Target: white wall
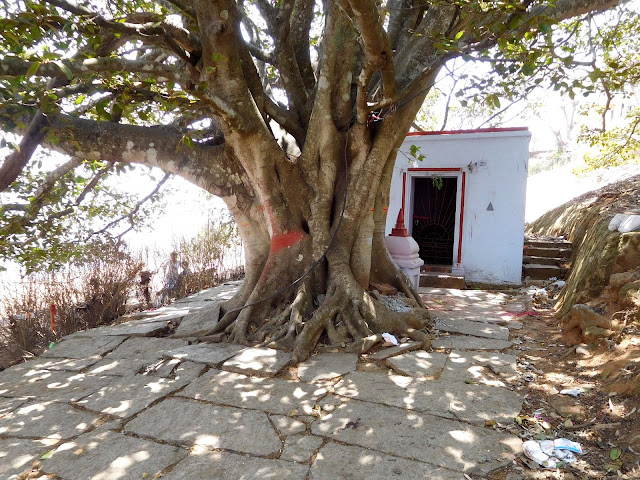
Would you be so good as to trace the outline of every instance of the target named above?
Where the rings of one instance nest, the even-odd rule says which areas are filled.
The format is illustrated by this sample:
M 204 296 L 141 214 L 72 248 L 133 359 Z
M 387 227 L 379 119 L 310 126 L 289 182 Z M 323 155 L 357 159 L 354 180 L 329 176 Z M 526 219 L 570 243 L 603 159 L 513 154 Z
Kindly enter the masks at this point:
M 395 223 L 401 205 L 403 173 L 408 177 L 405 196 L 405 224 L 410 228 L 412 215 L 411 202 L 413 197 L 411 178 L 417 176 L 452 176 L 458 178 L 458 209 L 461 203 L 462 172 L 465 172 L 464 212 L 463 217 L 461 258 L 458 264 L 458 240 L 460 236 L 460 217 L 456 214 L 456 224 L 453 265 L 454 269 L 465 275 L 467 281 L 497 284 L 519 284 L 521 280 L 525 206 L 528 160 L 528 146 L 531 135 L 528 130 L 501 130 L 496 131 L 431 135 L 413 135 L 406 138 L 398 154 L 393 176 L 386 229 L 388 235 Z M 460 168 L 455 172 L 430 172 L 412 171 L 411 168 Z M 411 144 L 417 146 L 426 158 L 420 162 L 410 155 Z M 490 202 L 494 211 L 486 210 Z

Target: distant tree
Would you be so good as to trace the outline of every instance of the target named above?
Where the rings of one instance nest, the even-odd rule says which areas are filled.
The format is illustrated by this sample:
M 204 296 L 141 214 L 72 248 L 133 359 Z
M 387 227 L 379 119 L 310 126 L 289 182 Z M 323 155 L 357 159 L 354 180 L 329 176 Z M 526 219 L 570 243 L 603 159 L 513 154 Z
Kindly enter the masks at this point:
M 549 75 L 576 60 L 565 57 L 554 31 L 569 28 L 560 22 L 613 8 L 619 0 L 492 1 L 356 0 L 239 0 L 91 1 L 3 1 L 0 50 L 0 121 L 3 129 L 23 136 L 0 168 L 0 190 L 9 187 L 16 193 L 16 205 L 3 205 L 2 221 L 9 243 L 47 237 L 47 228 L 29 233 L 27 224 L 44 215 L 54 226 L 63 199 L 76 199 L 68 208 L 77 209 L 84 203 L 83 193 L 100 184 L 100 177 L 132 163 L 160 167 L 224 199 L 238 224 L 245 248 L 246 275 L 242 290 L 224 306 L 224 315 L 212 329 L 208 338 L 245 343 L 262 343 L 293 350 L 296 361 L 308 357 L 321 337 L 333 344 L 363 345 L 365 337 L 386 331 L 428 342 L 423 315 L 393 312 L 366 293 L 370 281 L 393 284 L 420 306 L 420 298 L 391 260 L 383 242 L 392 170 L 398 149 L 442 67 L 454 57 L 491 63 L 504 85 L 544 67 Z M 39 177 L 29 176 L 31 155 L 39 144 L 67 154 L 69 161 Z M 78 186 L 73 171 L 82 165 L 92 173 Z M 476 98 L 497 106 L 497 93 L 479 91 Z

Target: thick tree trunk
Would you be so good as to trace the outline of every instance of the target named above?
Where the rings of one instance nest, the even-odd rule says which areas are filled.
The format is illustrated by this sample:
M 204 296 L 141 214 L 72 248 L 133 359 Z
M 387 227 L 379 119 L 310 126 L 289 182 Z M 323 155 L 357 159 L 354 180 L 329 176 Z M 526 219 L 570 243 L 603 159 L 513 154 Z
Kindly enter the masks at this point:
M 429 317 L 419 296 L 391 259 L 384 243 L 384 233 L 391 177 L 395 160 L 395 142 L 391 136 L 387 142 L 371 142 L 369 129 L 357 129 L 338 136 L 343 140 L 320 149 L 320 166 L 327 171 L 325 177 L 315 180 L 302 174 L 300 169 L 279 167 L 267 190 L 260 187 L 267 183 L 258 171 L 252 178 L 254 189 L 263 201 L 253 203 L 249 211 L 240 211 L 234 198 L 231 210 L 239 224 L 245 247 L 247 273 L 243 287 L 234 298 L 225 305 L 221 319 L 204 337 L 209 340 L 268 346 L 293 351 L 296 362 L 306 359 L 320 343 L 364 352 L 381 340 L 380 334 L 386 332 L 419 340 L 429 347 Z M 387 283 L 397 288 L 411 308 L 411 312 L 395 312 L 388 309 L 369 290 L 370 282 Z M 382 165 L 378 172 L 374 165 Z

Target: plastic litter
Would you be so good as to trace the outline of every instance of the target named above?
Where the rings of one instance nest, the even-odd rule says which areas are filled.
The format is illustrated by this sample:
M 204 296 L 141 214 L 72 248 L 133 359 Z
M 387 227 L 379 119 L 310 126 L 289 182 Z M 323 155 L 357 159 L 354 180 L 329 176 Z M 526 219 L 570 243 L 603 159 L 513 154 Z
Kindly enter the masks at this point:
M 395 336 L 387 332 L 383 333 L 382 332 L 382 337 L 385 341 L 390 343 L 394 345 L 395 346 L 399 345 L 399 343 Z
M 571 388 L 569 389 L 564 389 L 559 392 L 560 394 L 574 396 L 572 397 L 577 397 L 582 394 L 585 393 L 585 390 L 581 388 Z
M 571 441 L 565 438 L 561 438 L 553 441 L 555 450 L 567 450 L 576 453 L 581 454 L 583 453 L 581 444 L 577 442 Z
M 563 438 L 552 440 L 544 440 L 538 441 L 534 440 L 530 440 L 523 443 L 523 451 L 526 456 L 540 465 L 545 468 L 557 468 L 559 464 L 568 463 L 573 463 L 577 461 L 576 453 L 582 454 L 582 444 Z

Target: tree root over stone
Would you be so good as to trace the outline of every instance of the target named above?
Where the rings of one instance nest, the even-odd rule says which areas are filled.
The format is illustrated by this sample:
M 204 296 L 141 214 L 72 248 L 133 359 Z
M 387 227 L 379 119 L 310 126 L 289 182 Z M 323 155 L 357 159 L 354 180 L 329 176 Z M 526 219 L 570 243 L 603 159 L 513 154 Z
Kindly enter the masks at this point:
M 309 282 L 300 283 L 289 302 L 274 307 L 268 302 L 250 306 L 240 311 L 228 311 L 214 327 L 203 336 L 200 340 L 216 342 L 220 341 L 274 348 L 293 352 L 293 363 L 303 362 L 313 353 L 318 343 L 324 343 L 350 352 L 366 353 L 375 345 L 384 341 L 381 334 L 387 332 L 400 336 L 405 336 L 422 343 L 425 349 L 430 348 L 431 342 L 428 332 L 429 316 L 426 310 L 419 307 L 409 312 L 397 312 L 389 309 L 361 287 L 347 272 L 329 283 L 329 290 L 324 294 L 313 294 Z M 257 286 L 247 303 L 251 303 L 256 291 L 265 292 Z M 410 303 L 417 305 L 419 301 L 414 297 Z M 409 287 L 404 290 L 411 294 Z M 422 314 L 416 315 L 417 309 Z

